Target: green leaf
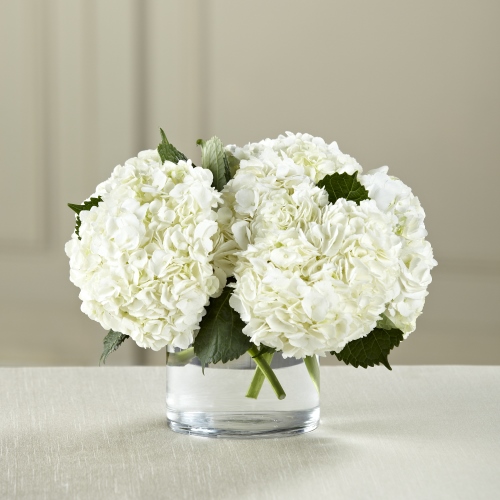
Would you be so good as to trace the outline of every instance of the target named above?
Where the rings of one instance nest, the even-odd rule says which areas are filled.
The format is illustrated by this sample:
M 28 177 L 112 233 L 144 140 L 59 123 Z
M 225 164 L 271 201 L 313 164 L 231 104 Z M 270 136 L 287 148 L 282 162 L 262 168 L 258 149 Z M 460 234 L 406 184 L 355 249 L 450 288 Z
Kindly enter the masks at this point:
M 356 367 L 361 366 L 364 368 L 371 366 L 382 364 L 391 371 L 391 368 L 388 361 L 388 355 L 393 348 L 399 345 L 403 338 L 403 332 L 397 329 L 388 329 L 376 328 L 365 337 L 349 342 L 340 353 L 332 352 L 338 360 Z
M 80 205 L 68 203 L 68 207 L 72 209 L 77 215 L 76 219 L 75 232 L 80 240 L 81 238 L 79 234 L 79 230 L 81 226 L 81 220 L 79 214 L 83 211 L 89 211 L 93 206 L 98 206 L 99 202 L 102 202 L 102 198 L 99 196 L 94 198 L 91 198 Z
M 195 339 L 194 344 L 194 350 L 195 354 L 199 359 L 203 368 L 210 363 L 216 363 L 220 361 L 224 363 L 238 358 L 242 355 L 253 345 L 248 336 L 242 333 L 242 330 L 245 326 L 239 315 L 229 304 L 229 300 L 233 288 L 225 287 L 222 293 L 219 297 L 211 299 L 207 311 L 200 324 L 200 330 Z
M 318 186 L 323 188 L 327 191 L 329 198 L 329 202 L 333 204 L 340 198 L 344 198 L 355 202 L 359 205 L 362 200 L 369 199 L 368 191 L 364 187 L 357 179 L 357 173 L 350 175 L 346 173 L 335 173 L 326 176 L 318 182 Z
M 168 140 L 163 130 L 160 127 L 160 133 L 163 141 L 159 144 L 157 149 L 160 156 L 162 162 L 169 161 L 177 164 L 180 160 L 187 161 L 187 157 L 182 153 L 177 150 Z
M 220 192 L 231 177 L 230 172 L 229 163 L 223 144 L 219 138 L 214 136 L 206 142 L 200 139 L 196 143 L 201 146 L 202 158 L 202 166 L 210 170 L 213 175 L 213 179 L 212 186 Z
M 228 152 L 226 152 L 226 156 L 228 160 L 229 168 L 229 180 L 233 178 L 239 168 L 240 160 Z
M 107 357 L 113 352 L 117 350 L 120 346 L 129 336 L 121 333 L 110 330 L 108 334 L 104 337 L 103 344 L 104 345 L 102 354 L 100 360 L 99 364 L 103 363 L 105 364 Z
M 382 313 L 381 318 L 381 319 L 377 321 L 376 327 L 382 329 L 387 330 L 396 329 L 396 327 L 392 321 L 386 316 Z

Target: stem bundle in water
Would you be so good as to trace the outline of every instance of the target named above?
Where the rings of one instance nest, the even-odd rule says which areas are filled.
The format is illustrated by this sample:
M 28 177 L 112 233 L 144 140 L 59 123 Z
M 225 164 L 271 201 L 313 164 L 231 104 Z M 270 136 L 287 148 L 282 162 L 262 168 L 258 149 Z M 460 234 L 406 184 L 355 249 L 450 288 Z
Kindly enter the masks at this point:
M 187 349 L 173 353 L 169 353 L 167 350 L 167 363 L 172 366 L 183 366 L 189 363 L 195 356 L 194 351 L 194 347 L 189 347 Z
M 306 356 L 304 359 L 305 366 L 306 366 L 311 379 L 318 393 L 320 392 L 320 369 L 317 356 L 313 355 L 311 356 Z
M 263 385 L 265 379 L 265 375 L 259 367 L 257 367 L 254 374 L 252 381 L 247 392 L 246 397 L 250 398 L 257 399 Z M 271 366 L 272 359 L 275 353 L 265 353 L 261 355 L 264 360 Z
M 270 365 L 272 358 L 272 354 L 269 359 L 268 355 L 273 353 L 260 353 L 257 347 L 252 347 L 247 351 L 252 357 L 257 365 L 257 368 L 253 379 L 246 396 L 250 398 L 257 398 L 265 378 L 268 380 L 277 396 L 281 400 L 285 398 L 286 394 Z

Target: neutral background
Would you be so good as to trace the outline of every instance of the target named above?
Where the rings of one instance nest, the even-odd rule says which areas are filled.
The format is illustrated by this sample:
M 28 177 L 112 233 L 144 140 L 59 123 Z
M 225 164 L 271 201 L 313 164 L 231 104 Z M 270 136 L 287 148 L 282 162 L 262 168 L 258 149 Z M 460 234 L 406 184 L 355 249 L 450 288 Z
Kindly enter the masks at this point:
M 424 313 L 415 332 L 391 356 L 392 363 L 500 363 L 500 226 L 498 218 L 500 103 L 500 2 L 493 0 L 350 1 L 188 0 L 0 0 L 0 168 L 2 192 L 0 203 L 0 365 L 94 365 L 99 358 L 104 331 L 79 311 L 78 290 L 68 281 L 68 263 L 63 248 L 72 231 L 75 219 L 65 203 L 83 201 L 115 166 L 143 149 L 156 147 L 160 125 L 178 148 L 197 160 L 195 140 L 216 134 L 226 143 L 243 143 L 277 135 L 287 130 L 307 132 L 338 142 L 341 149 L 357 158 L 366 170 L 388 164 L 392 173 L 411 186 L 426 210 L 429 235 L 438 263 Z M 119 364 L 162 363 L 164 357 L 126 344 L 109 362 Z

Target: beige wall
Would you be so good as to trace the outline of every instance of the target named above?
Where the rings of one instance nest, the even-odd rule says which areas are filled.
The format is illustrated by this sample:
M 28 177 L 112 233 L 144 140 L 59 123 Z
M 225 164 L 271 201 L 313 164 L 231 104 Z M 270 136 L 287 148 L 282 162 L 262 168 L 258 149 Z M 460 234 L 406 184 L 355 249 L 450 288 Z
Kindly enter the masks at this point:
M 394 363 L 499 363 L 500 249 L 497 192 L 500 182 L 498 151 L 500 126 L 499 1 L 325 1 L 145 0 L 0 0 L 0 154 L 2 186 L 0 228 L 0 364 L 94 364 L 99 356 L 103 330 L 79 311 L 78 290 L 68 282 L 68 264 L 62 247 L 71 234 L 73 218 L 65 203 L 83 201 L 117 164 L 158 142 L 157 127 L 162 126 L 179 149 L 197 157 L 195 139 L 216 134 L 225 142 L 245 143 L 288 130 L 306 131 L 338 142 L 342 150 L 356 157 L 366 169 L 388 164 L 392 173 L 411 185 L 426 210 L 429 235 L 439 262 L 424 313 L 414 334 L 390 356 Z M 110 363 L 163 362 L 163 355 L 148 353 L 128 345 Z

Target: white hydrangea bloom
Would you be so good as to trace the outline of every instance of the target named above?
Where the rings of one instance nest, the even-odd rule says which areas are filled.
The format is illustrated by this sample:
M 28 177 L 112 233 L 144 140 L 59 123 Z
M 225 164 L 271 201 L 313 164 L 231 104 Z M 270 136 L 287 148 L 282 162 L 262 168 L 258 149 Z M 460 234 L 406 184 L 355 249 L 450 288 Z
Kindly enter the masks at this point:
M 224 269 L 226 275 L 231 275 L 238 256 L 237 251 L 246 249 L 249 243 L 253 244 L 260 239 L 272 238 L 276 231 L 297 227 L 305 230 L 310 222 L 317 221 L 321 218 L 321 210 L 328 202 L 328 196 L 324 190 L 316 186 L 304 173 L 303 167 L 295 164 L 290 158 L 281 159 L 273 150 L 267 150 L 258 158 L 253 157 L 247 160 L 242 160 L 234 178 L 228 182 L 223 191 L 223 205 L 218 212 L 218 220 L 223 237 L 218 242 L 214 260 L 217 267 Z
M 329 144 L 319 137 L 314 137 L 308 134 L 286 132 L 286 135 L 281 135 L 276 139 L 266 139 L 258 143 L 251 143 L 241 147 L 231 145 L 227 147 L 228 152 L 240 160 L 248 160 L 254 157 L 261 159 L 272 150 L 282 159 L 290 158 L 297 165 L 304 169 L 304 173 L 316 183 L 327 175 L 335 173 L 347 173 L 351 175 L 355 172 L 362 172 L 362 168 L 354 158 L 341 152 L 336 142 Z
M 380 210 L 394 217 L 393 232 L 399 236 L 401 243 L 401 252 L 399 258 L 399 292 L 389 303 L 384 315 L 394 326 L 405 333 L 405 338 L 416 329 L 416 318 L 421 314 L 427 294 L 427 288 L 431 281 L 430 270 L 438 264 L 434 259 L 430 243 L 425 240 L 427 233 L 424 223 L 425 214 L 417 197 L 413 195 L 411 189 L 400 180 L 388 175 L 388 166 L 370 171 L 358 178 L 368 191 L 371 199 L 375 201 Z
M 382 213 L 373 201 L 367 200 L 359 204 L 341 199 L 333 205 L 329 204 L 321 209 L 319 218 L 303 227 L 298 226 L 265 234 L 267 238 L 260 238 L 239 253 L 235 271 L 237 281 L 231 303 L 247 324 L 243 331 L 258 345 L 263 344 L 281 350 L 286 357 L 301 357 L 333 351 L 339 352 L 350 341 L 366 336 L 376 325 L 388 303 L 398 292 L 398 257 L 401 245 L 399 239 L 392 231 L 391 215 Z
M 216 210 L 221 195 L 211 187 L 212 175 L 209 170 L 192 166 L 191 161 L 177 163 L 162 162 L 156 150 L 149 150 L 115 168 L 110 178 L 97 187 L 95 195 L 104 198 L 97 207 L 81 212 L 80 241 L 75 233 L 64 249 L 70 258 L 70 280 L 81 289 L 82 311 L 105 327 L 130 336 L 140 346 L 158 350 L 164 346 L 186 348 L 192 343 L 209 298 L 221 287 L 212 265 L 214 239 L 219 239 Z

